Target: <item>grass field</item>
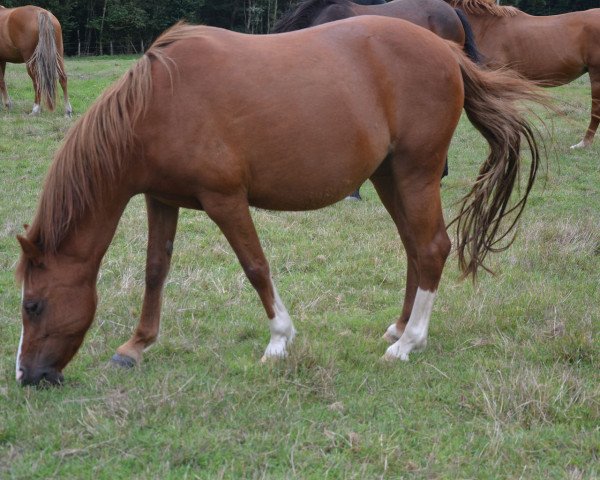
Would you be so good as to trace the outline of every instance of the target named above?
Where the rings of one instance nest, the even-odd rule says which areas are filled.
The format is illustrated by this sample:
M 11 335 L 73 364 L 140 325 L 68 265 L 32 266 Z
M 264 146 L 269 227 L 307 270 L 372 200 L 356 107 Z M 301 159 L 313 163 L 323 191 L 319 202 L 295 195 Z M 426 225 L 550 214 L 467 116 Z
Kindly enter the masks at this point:
M 139 315 L 144 274 L 146 225 L 142 198 L 131 201 L 102 266 L 99 282 L 100 302 L 95 321 L 79 353 L 65 371 L 66 386 L 43 390 L 19 387 L 14 379 L 14 358 L 20 331 L 20 291 L 12 276 L 19 252 L 14 236 L 32 219 L 42 182 L 53 154 L 73 120 L 64 119 L 61 112 L 29 118 L 33 92 L 23 66 L 8 65 L 7 84 L 16 106 L 0 115 L 0 478 L 311 478 L 527 478 L 588 479 L 600 477 L 600 141 L 589 150 L 569 151 L 587 128 L 590 97 L 587 76 L 570 85 L 550 91 L 564 117 L 542 113 L 547 125 L 548 171 L 542 174 L 526 209 L 516 243 L 507 251 L 489 258 L 496 275 L 482 274 L 477 285 L 460 281 L 455 255 L 449 259 L 434 308 L 428 349 L 406 363 L 384 364 L 379 360 L 386 347 L 380 336 L 399 312 L 404 287 L 405 257 L 394 227 L 370 184 L 363 189 L 364 202 L 342 202 L 324 210 L 307 213 L 252 212 L 278 287 L 299 332 L 289 359 L 266 367 L 258 362 L 269 336 L 264 310 L 223 237 L 202 212 L 182 211 L 171 272 L 166 286 L 161 336 L 138 369 L 122 372 L 107 363 L 116 348 L 129 337 Z M 487 145 L 463 117 L 450 152 L 450 176 L 442 184 L 447 218 L 451 218 L 454 202 L 467 190 L 484 158 Z M 69 59 L 70 90 L 76 117 L 83 113 L 98 94 L 133 62 L 134 58 Z

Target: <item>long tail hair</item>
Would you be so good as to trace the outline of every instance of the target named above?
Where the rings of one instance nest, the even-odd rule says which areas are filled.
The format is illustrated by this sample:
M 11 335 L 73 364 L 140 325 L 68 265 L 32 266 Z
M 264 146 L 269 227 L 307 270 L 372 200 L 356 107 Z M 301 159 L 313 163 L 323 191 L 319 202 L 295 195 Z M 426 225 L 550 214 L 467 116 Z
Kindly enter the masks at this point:
M 38 89 L 42 99 L 50 111 L 53 111 L 56 103 L 56 86 L 59 72 L 62 68 L 59 59 L 60 59 L 55 39 L 55 30 L 49 12 L 45 11 L 38 12 L 38 42 L 33 54 L 27 62 L 27 66 L 31 69 L 35 76 Z
M 459 263 L 464 277 L 471 275 L 475 279 L 478 267 L 490 270 L 482 264 L 487 253 L 503 251 L 514 241 L 514 230 L 525 206 L 535 180 L 540 163 L 539 147 L 534 130 L 515 104 L 524 99 L 547 105 L 548 101 L 536 86 L 509 71 L 488 71 L 480 69 L 463 55 L 459 49 L 453 46 L 459 62 L 464 84 L 465 95 L 464 108 L 470 121 L 489 143 L 490 153 L 481 167 L 476 181 L 470 192 L 463 198 L 459 213 L 448 226 L 456 223 L 456 241 Z M 523 163 L 521 156 L 522 138 L 530 149 L 531 160 L 524 190 L 513 205 L 509 204 L 514 187 L 518 186 L 521 168 Z M 508 228 L 502 225 L 508 216 Z
M 479 65 L 483 64 L 483 56 L 479 51 L 476 44 L 475 37 L 474 33 L 465 13 L 461 9 L 455 8 L 455 11 L 463 27 L 465 34 L 465 42 L 463 47 L 464 51 L 471 60 Z

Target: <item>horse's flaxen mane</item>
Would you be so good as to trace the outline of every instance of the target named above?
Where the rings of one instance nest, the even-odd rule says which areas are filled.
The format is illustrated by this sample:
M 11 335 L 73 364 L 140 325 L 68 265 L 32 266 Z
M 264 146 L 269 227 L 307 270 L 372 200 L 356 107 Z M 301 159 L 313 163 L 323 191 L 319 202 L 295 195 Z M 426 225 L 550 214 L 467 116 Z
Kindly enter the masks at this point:
M 475 14 L 488 14 L 501 17 L 513 16 L 517 15 L 520 10 L 515 7 L 509 6 L 501 6 L 496 4 L 495 0 L 445 0 L 453 7 L 462 9 L 468 13 Z
M 168 60 L 160 49 L 179 39 L 190 36 L 188 26 L 178 24 L 158 38 L 142 58 L 122 77 L 104 92 L 86 113 L 69 131 L 63 144 L 56 154 L 46 178 L 34 220 L 27 232 L 27 238 L 45 253 L 55 253 L 73 225 L 81 219 L 110 194 L 110 187 L 118 183 L 129 161 L 135 140 L 134 124 L 144 115 L 152 91 L 151 62 L 156 60 L 166 65 Z
M 331 5 L 354 5 L 350 0 L 307 0 L 297 5 L 297 7 L 285 13 L 275 24 L 270 33 L 280 33 L 298 30 L 310 27 L 312 22 L 319 13 L 325 8 Z

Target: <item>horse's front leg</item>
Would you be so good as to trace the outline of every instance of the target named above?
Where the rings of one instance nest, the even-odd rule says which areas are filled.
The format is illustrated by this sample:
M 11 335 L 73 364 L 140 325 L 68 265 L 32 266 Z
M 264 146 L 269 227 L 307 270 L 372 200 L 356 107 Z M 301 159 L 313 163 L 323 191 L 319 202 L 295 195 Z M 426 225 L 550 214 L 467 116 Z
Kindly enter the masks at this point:
M 112 362 L 121 366 L 132 367 L 141 361 L 143 351 L 155 341 L 158 335 L 160 322 L 160 313 L 162 301 L 162 292 L 165 279 L 169 270 L 178 216 L 178 208 L 166 205 L 147 195 L 146 198 L 149 234 L 147 252 L 145 288 L 142 311 L 139 323 L 132 337 L 117 349 L 117 353 L 112 358 Z
M 265 257 L 251 217 L 247 200 L 242 194 L 226 195 L 212 193 L 203 195 L 201 201 L 204 209 L 209 216 L 219 227 L 227 239 L 237 256 L 243 268 L 246 275 L 258 294 L 269 318 L 271 337 L 261 361 L 265 361 L 271 358 L 281 358 L 287 356 L 287 345 L 291 343 L 296 333 L 289 315 L 277 292 L 271 277 L 268 263 Z

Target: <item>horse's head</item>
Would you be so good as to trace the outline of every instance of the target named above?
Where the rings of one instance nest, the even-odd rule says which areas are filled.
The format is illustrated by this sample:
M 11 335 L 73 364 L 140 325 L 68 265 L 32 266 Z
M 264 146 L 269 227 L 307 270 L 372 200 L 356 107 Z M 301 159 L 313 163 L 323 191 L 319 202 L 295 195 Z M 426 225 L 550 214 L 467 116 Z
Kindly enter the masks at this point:
M 22 332 L 16 360 L 16 378 L 24 385 L 36 385 L 44 381 L 54 385 L 63 382 L 62 370 L 73 357 L 82 343 L 84 337 L 92 322 L 97 301 L 94 277 L 90 282 L 89 271 L 82 267 L 83 263 L 79 259 L 59 254 L 45 254 L 36 243 L 25 237 L 16 236 L 23 249 L 18 270 L 18 276 L 22 282 Z

